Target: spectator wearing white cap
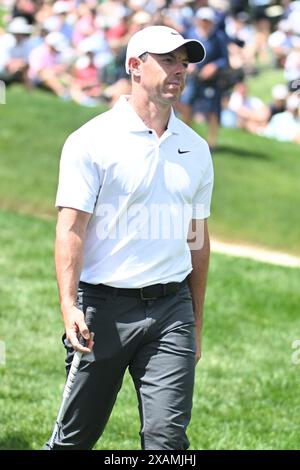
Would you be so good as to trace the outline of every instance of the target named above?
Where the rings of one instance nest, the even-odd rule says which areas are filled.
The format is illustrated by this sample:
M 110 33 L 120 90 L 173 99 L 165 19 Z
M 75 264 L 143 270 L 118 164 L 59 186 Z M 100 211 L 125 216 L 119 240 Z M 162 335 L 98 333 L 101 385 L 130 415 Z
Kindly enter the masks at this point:
M 294 93 L 287 98 L 286 105 L 286 111 L 277 114 L 273 116 L 263 133 L 263 135 L 272 138 L 274 138 L 280 141 L 289 142 L 294 142 L 300 144 L 300 121 L 299 116 L 300 104 L 300 100 L 298 95 Z
M 206 53 L 204 60 L 193 68 L 192 72 L 188 77 L 186 87 L 182 95 L 179 108 L 185 122 L 191 124 L 194 113 L 198 110 L 206 117 L 208 124 L 208 135 L 207 139 L 209 144 L 212 149 L 216 148 L 220 120 L 222 93 L 217 84 L 217 77 L 219 72 L 228 65 L 228 60 L 227 39 L 224 33 L 216 28 L 216 15 L 213 9 L 209 7 L 202 7 L 196 11 L 195 26 L 188 31 L 185 36 L 188 38 L 195 38 L 203 43 Z
M 287 19 L 282 19 L 278 24 L 277 29 L 269 36 L 268 40 L 268 44 L 271 50 L 274 57 L 274 61 L 276 66 L 282 68 L 284 67 L 287 56 L 293 47 L 293 41 L 294 33 L 292 23 Z
M 72 2 L 61 0 L 57 0 L 53 5 L 53 9 L 54 17 L 58 19 L 58 23 L 59 25 L 57 31 L 63 34 L 66 39 L 71 44 L 73 34 L 74 30 L 74 23 L 73 25 L 74 19 L 70 14 L 72 12 L 73 8 Z
M 66 51 L 68 45 L 63 35 L 58 32 L 50 32 L 45 38 L 44 43 L 39 46 L 32 51 L 29 57 L 29 66 L 28 77 L 34 85 L 42 86 L 54 92 L 55 94 L 63 99 L 68 99 L 69 95 L 68 91 L 71 80 L 70 74 L 68 72 L 68 64 L 62 61 L 62 53 Z
M 1 36 L 0 37 L 0 79 L 4 81 L 7 85 L 14 82 L 22 82 L 27 85 L 27 77 L 26 73 L 28 68 L 28 62 L 29 54 L 31 49 L 30 36 L 34 28 L 22 17 L 14 17 L 7 27 L 7 33 Z
M 278 84 L 272 87 L 272 101 L 270 105 L 269 106 L 269 115 L 268 120 L 270 121 L 272 117 L 276 115 L 276 114 L 283 113 L 286 109 L 286 101 L 289 95 L 288 88 L 286 85 L 282 84 Z
M 96 106 L 100 103 L 99 98 L 102 89 L 98 74 L 98 70 L 95 65 L 93 49 L 87 50 L 86 48 L 85 54 L 78 57 L 71 69 L 72 79 L 70 89 L 70 95 L 74 101 L 82 105 L 91 107 Z

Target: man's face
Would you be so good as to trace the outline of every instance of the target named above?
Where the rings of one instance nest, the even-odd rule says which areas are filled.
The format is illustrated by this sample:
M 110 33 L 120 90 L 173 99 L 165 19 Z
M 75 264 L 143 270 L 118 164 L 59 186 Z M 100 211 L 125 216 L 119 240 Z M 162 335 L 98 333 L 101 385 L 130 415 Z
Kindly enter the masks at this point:
M 147 92 L 150 98 L 166 104 L 172 104 L 178 100 L 184 88 L 188 65 L 189 63 L 187 53 L 185 47 L 183 46 L 174 51 L 164 54 L 157 54 L 149 53 L 145 61 L 142 61 L 141 66 L 140 84 Z

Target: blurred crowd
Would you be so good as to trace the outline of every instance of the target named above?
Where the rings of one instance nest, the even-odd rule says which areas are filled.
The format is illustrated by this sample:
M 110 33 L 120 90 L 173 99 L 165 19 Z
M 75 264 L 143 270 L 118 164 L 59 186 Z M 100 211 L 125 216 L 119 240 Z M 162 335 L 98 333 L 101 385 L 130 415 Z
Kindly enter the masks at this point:
M 113 105 L 120 95 L 130 93 L 130 82 L 124 67 L 126 46 L 131 35 L 148 25 L 163 24 L 177 29 L 185 37 L 199 39 L 205 46 L 207 53 L 205 60 L 200 64 L 189 66 L 187 84 L 177 109 L 183 120 L 189 124 L 194 120 L 208 122 L 208 142 L 212 149 L 216 148 L 219 126 L 242 128 L 250 132 L 287 141 L 300 142 L 299 100 L 300 78 L 300 1 L 248 0 L 22 0 L 2 0 L 0 14 L 0 79 L 8 85 L 19 81 L 29 90 L 35 87 L 47 89 L 65 101 L 72 100 L 84 106 Z M 271 103 L 249 94 L 247 79 L 264 72 L 269 66 L 282 71 L 282 81 L 272 88 Z

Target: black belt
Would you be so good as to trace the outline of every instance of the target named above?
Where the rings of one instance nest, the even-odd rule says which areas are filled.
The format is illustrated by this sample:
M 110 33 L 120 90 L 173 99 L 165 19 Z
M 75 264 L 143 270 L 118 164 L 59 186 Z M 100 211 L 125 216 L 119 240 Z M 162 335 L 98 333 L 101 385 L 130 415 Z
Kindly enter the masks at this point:
M 134 297 L 139 298 L 143 300 L 154 300 L 158 298 L 164 297 L 178 292 L 184 281 L 182 282 L 173 282 L 165 284 L 157 284 L 140 288 L 118 288 L 102 284 L 94 285 L 88 284 L 80 281 L 80 284 L 93 287 L 100 292 L 104 292 L 110 294 L 114 296 L 122 296 Z

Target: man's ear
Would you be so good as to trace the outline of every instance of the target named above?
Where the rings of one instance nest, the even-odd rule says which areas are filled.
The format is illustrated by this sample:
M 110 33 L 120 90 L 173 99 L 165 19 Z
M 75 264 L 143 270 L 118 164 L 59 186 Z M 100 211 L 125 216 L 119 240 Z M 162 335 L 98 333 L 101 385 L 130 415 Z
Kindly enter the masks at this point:
M 132 76 L 139 77 L 141 72 L 140 67 L 141 69 L 141 59 L 132 57 L 134 58 L 130 58 L 129 61 L 128 65 L 129 67 L 130 73 Z

